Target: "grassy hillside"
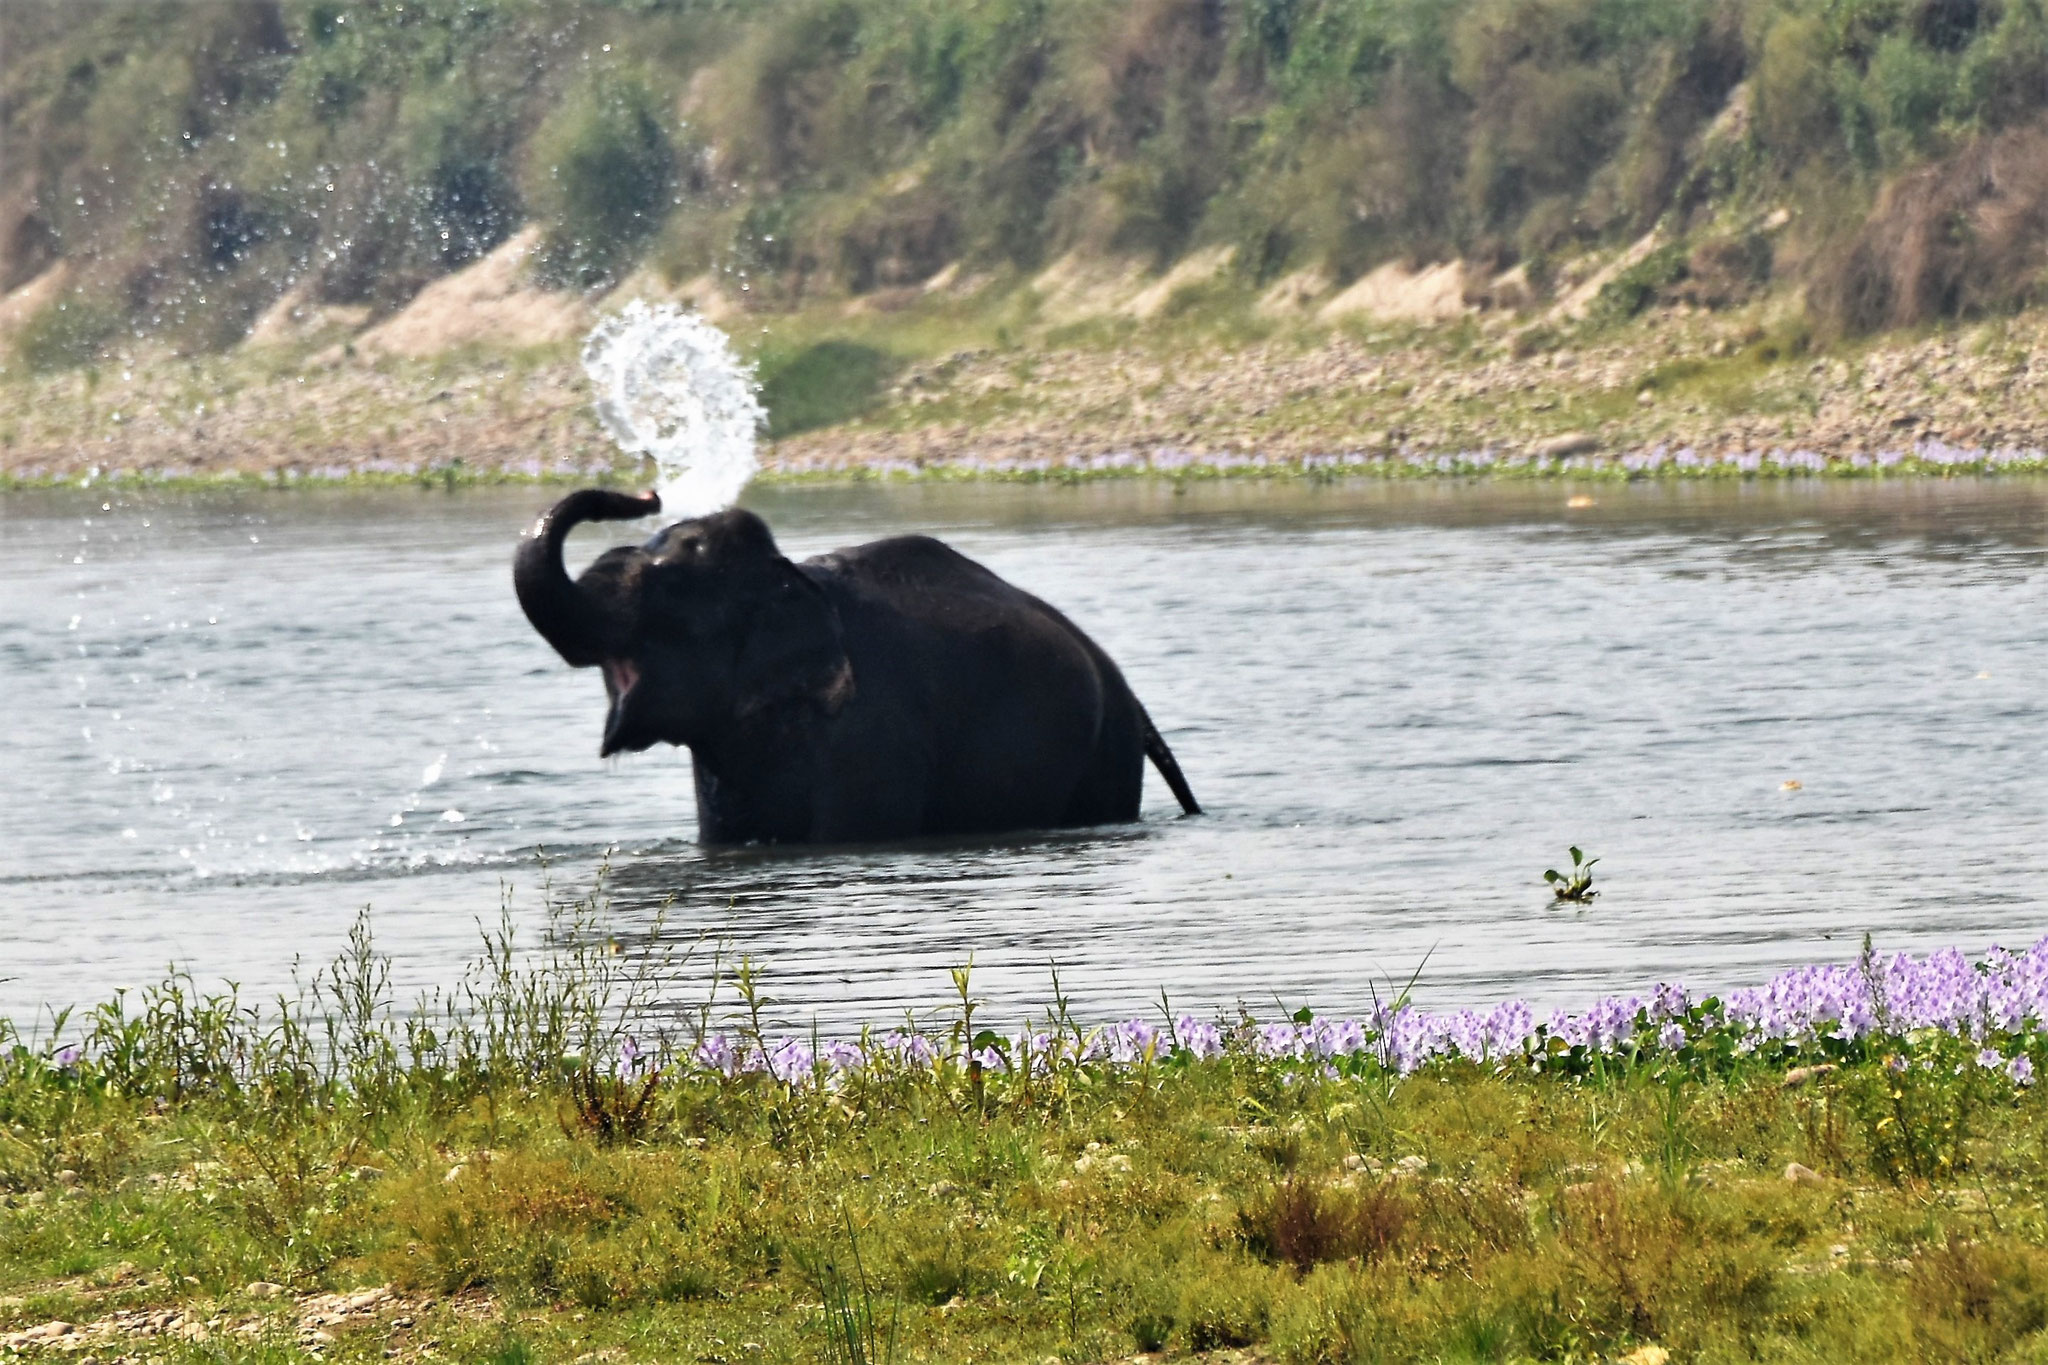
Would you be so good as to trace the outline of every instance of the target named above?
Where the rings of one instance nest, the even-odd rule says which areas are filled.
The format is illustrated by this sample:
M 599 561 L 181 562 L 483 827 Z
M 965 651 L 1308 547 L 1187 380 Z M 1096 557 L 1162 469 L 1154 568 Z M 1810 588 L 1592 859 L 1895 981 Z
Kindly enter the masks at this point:
M 672 281 L 714 272 L 747 307 L 773 312 L 851 295 L 882 300 L 949 267 L 1015 281 L 1070 253 L 1160 270 L 1206 250 L 1247 294 L 1293 277 L 1327 293 L 1386 262 L 1462 261 L 1468 298 L 1537 308 L 1578 282 L 1577 259 L 1643 243 L 1599 294 L 1599 312 L 1621 317 L 1663 301 L 1724 310 L 1768 291 L 1797 302 L 1822 337 L 2024 307 L 2048 290 L 2048 13 L 2043 0 L 620 0 L 567 6 L 536 0 L 102 0 L 0 9 L 0 292 L 64 270 L 11 327 L 20 369 L 65 368 L 145 337 L 189 353 L 230 347 L 284 290 L 382 315 L 530 223 L 542 227 L 545 278 L 590 289 L 643 262 Z

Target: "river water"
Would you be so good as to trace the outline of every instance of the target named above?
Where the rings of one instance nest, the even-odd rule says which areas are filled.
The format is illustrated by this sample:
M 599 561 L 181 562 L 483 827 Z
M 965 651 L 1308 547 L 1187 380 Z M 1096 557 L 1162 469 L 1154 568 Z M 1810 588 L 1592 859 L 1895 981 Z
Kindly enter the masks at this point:
M 563 666 L 519 616 L 507 572 L 516 533 L 553 495 L 536 489 L 157 496 L 76 492 L 0 496 L 0 1013 L 19 1022 L 157 979 L 169 963 L 263 996 L 334 955 L 364 904 L 403 992 L 454 979 L 505 898 L 529 923 L 540 914 L 538 847 L 559 896 L 586 891 L 609 852 L 612 932 L 636 954 L 659 915 L 670 945 L 711 941 L 764 962 L 780 1022 L 838 1029 L 944 1003 L 948 968 L 974 958 L 976 994 L 1009 1021 L 1048 1003 L 1053 962 L 1078 1013 L 1100 1019 L 1173 1007 L 1358 1011 L 1419 974 L 1416 998 L 1438 1007 L 1518 996 L 1557 1005 L 1672 978 L 1709 988 L 1756 982 L 1789 963 L 1850 958 L 1866 932 L 1883 948 L 2020 946 L 2048 932 L 2048 484 L 1955 482 L 1563 486 L 1552 484 L 913 485 L 767 490 L 749 497 L 795 554 L 909 530 L 933 532 L 1067 611 L 1117 658 L 1175 750 L 1209 813 L 1182 820 L 1154 775 L 1137 826 L 964 844 L 826 851 L 696 849 L 687 755 L 669 750 L 600 762 L 601 681 Z M 1592 907 L 1554 909 L 1540 878 L 1576 842 L 1601 859 Z M 571 541 L 572 563 L 636 532 L 592 526 Z M 700 954 L 670 987 L 679 1002 L 702 989 Z

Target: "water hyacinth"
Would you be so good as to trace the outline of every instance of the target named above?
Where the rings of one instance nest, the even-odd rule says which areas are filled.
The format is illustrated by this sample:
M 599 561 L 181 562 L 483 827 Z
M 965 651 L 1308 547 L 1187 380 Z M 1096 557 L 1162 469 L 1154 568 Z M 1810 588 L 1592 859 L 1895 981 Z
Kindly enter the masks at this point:
M 762 1072 L 783 1083 L 835 1083 L 871 1069 L 923 1071 L 946 1065 L 972 1065 L 990 1072 L 1042 1071 L 1062 1064 L 1116 1068 L 1203 1061 L 1238 1055 L 1269 1062 L 1296 1062 L 1339 1072 L 1362 1065 L 1405 1076 L 1442 1061 L 1576 1073 L 1610 1063 L 1695 1062 L 1755 1057 L 1766 1062 L 1843 1056 L 1930 1034 L 1975 1043 L 1977 1063 L 2023 1086 L 2034 1080 L 2033 1050 L 2048 1045 L 2048 937 L 2021 953 L 1995 949 L 1975 963 L 1953 947 L 1921 957 L 1867 953 L 1855 963 L 1805 966 L 1784 971 L 1765 984 L 1698 999 L 1681 984 L 1660 984 L 1645 994 L 1605 997 L 1581 1009 L 1538 1014 L 1525 1000 L 1507 1000 L 1487 1010 L 1429 1011 L 1403 1001 L 1355 1018 L 1318 1018 L 1306 1011 L 1283 1022 L 1206 1020 L 1185 1012 L 1158 1023 L 1136 1018 L 1091 1029 L 1025 1030 L 1001 1039 L 983 1033 L 970 1047 L 955 1037 L 899 1030 L 854 1040 L 759 1040 L 713 1032 L 696 1045 L 684 1065 L 730 1077 Z
M 1033 480 L 1146 476 L 1185 478 L 1294 475 L 1383 478 L 1492 475 L 1513 477 L 1642 478 L 1872 477 L 1883 474 L 2010 474 L 2048 471 L 2048 451 L 2007 447 L 1967 449 L 1928 439 L 1907 447 L 1829 455 L 1806 449 L 1771 448 L 1704 452 L 1690 446 L 1668 446 L 1552 458 L 1526 449 L 1433 450 L 1407 444 L 1391 451 L 1349 451 L 1288 455 L 1246 451 L 1194 451 L 1166 446 L 1147 451 L 1126 449 L 1024 457 L 964 451 L 947 457 L 856 461 L 825 456 L 777 462 L 770 475 L 905 479 L 983 478 Z
M 349 950 L 308 997 L 272 1019 L 229 993 L 202 997 L 182 974 L 145 993 L 143 1015 L 130 1017 L 119 1000 L 95 1010 L 82 1037 L 63 1039 L 65 1014 L 38 1044 L 0 1018 L 0 1085 L 11 1071 L 156 1096 L 199 1091 L 370 1095 L 412 1081 L 574 1075 L 586 1100 L 607 1085 L 630 1085 L 637 1114 L 660 1079 L 767 1080 L 789 1087 L 834 1087 L 880 1077 L 957 1076 L 1030 1080 L 1055 1072 L 1127 1073 L 1208 1063 L 1271 1066 L 1285 1076 L 1408 1076 L 1438 1065 L 1477 1066 L 1505 1073 L 1598 1077 L 1640 1066 L 1699 1075 L 1877 1061 L 1899 1076 L 1936 1070 L 1992 1075 L 2024 1088 L 2048 1056 L 2048 937 L 2021 953 L 1994 948 L 1978 961 L 1952 948 L 1920 956 L 1864 952 L 1856 962 L 1794 967 L 1757 986 L 1701 997 L 1677 982 L 1547 1013 L 1516 999 L 1484 1009 L 1426 1010 L 1402 996 L 1355 1018 L 1320 1017 L 1307 1010 L 1278 1021 L 1172 1012 L 1084 1028 L 1061 1005 L 1055 1017 L 1007 1034 L 973 1027 L 966 968 L 955 973 L 961 1007 L 952 1022 L 836 1036 L 768 1037 L 760 1023 L 757 969 L 745 964 L 738 983 L 747 1023 L 719 1027 L 708 1001 L 682 1036 L 657 1004 L 659 982 L 674 980 L 642 963 L 629 981 L 607 976 L 616 960 L 556 956 L 523 977 L 511 973 L 511 938 L 495 939 L 488 965 L 512 995 L 466 994 L 483 1012 L 414 1013 L 364 1006 L 344 1022 L 330 1014 L 334 1000 L 376 1000 L 388 978 L 360 919 Z M 533 1013 L 532 1000 L 556 1002 Z

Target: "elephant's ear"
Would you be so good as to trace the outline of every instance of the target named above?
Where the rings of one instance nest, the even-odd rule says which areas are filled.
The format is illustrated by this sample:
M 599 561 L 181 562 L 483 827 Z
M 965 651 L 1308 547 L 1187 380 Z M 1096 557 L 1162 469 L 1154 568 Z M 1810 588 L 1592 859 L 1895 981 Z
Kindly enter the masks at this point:
M 744 715 L 785 702 L 805 699 L 835 714 L 853 693 L 854 677 L 842 641 L 838 614 L 822 588 L 787 560 L 778 557 L 770 583 L 749 614 L 735 672 L 738 710 Z

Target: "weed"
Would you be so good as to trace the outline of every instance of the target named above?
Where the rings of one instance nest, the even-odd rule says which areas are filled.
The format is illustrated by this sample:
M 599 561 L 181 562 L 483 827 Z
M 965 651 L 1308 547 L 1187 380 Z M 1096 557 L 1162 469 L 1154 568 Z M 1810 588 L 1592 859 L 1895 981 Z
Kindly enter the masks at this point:
M 1177 1312 L 1186 1349 L 1196 1352 L 1250 1346 L 1266 1337 L 1272 1309 L 1272 1287 L 1267 1277 L 1249 1268 L 1220 1264 L 1195 1274 L 1182 1291 Z
M 843 1214 L 845 1263 L 830 1252 L 799 1258 L 799 1264 L 822 1301 L 824 1316 L 825 1360 L 834 1365 L 883 1365 L 896 1359 L 900 1320 L 893 1307 L 885 1330 L 877 1319 L 874 1287 L 862 1258 L 859 1234 L 849 1214 Z
M 1325 1262 L 1353 1259 L 1370 1262 L 1386 1255 L 1399 1243 L 1414 1217 L 1413 1205 L 1389 1181 L 1345 1186 L 1296 1171 L 1277 1181 L 1237 1215 L 1238 1232 L 1250 1252 L 1272 1263 L 1291 1265 L 1300 1275 Z
M 1588 904 L 1600 894 L 1592 885 L 1593 878 L 1591 869 L 1600 859 L 1584 859 L 1581 848 L 1573 846 L 1568 849 L 1571 859 L 1571 870 L 1567 873 L 1554 869 L 1546 869 L 1542 879 L 1552 888 L 1555 900 L 1579 904 Z

